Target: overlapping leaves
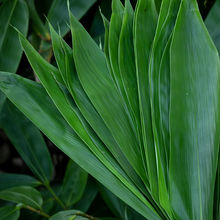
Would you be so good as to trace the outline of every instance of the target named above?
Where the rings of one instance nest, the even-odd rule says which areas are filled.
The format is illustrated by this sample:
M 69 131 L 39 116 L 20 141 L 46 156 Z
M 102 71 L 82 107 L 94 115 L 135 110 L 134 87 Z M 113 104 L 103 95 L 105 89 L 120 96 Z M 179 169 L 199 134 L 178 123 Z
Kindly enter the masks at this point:
M 73 51 L 66 43 L 54 30 L 50 27 L 57 68 L 49 64 L 39 55 L 25 38 L 20 34 L 21 43 L 33 69 L 42 83 L 43 87 L 37 83 L 9 73 L 1 72 L 0 88 L 15 105 L 62 150 L 82 167 L 107 187 L 115 194 L 147 219 L 218 219 L 214 202 L 220 200 L 214 194 L 218 162 L 220 131 L 219 99 L 220 79 L 220 66 L 218 53 L 204 25 L 195 0 L 164 0 L 161 5 L 159 14 L 154 1 L 148 0 L 139 0 L 134 11 L 129 1 L 125 0 L 125 6 L 118 0 L 112 0 L 112 15 L 110 23 L 104 18 L 106 30 L 104 52 L 93 40 L 74 16 L 70 12 L 70 25 L 72 33 Z

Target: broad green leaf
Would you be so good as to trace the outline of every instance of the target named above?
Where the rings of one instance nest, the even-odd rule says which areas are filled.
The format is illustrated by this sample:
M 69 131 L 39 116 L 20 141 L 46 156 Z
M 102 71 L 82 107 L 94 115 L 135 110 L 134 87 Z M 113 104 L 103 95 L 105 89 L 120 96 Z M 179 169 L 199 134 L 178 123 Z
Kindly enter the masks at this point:
M 13 187 L 21 186 L 23 185 L 35 187 L 40 185 L 41 183 L 33 177 L 31 176 L 19 174 L 4 173 L 0 173 L 0 190 L 2 190 Z
M 220 8 L 220 0 L 216 0 L 216 1 L 209 13 L 205 21 L 206 26 L 217 48 L 220 54 L 220 12 L 219 14 Z
M 72 220 L 70 219 L 79 220 L 85 220 L 89 219 L 78 215 L 83 212 L 81 212 L 77 210 L 70 210 L 66 211 L 62 211 L 57 213 L 50 218 L 48 219 L 51 220 Z
M 51 69 L 42 68 L 46 66 L 45 63 L 46 61 L 39 55 L 25 38 L 21 34 L 20 38 L 22 45 L 29 60 L 35 72 L 42 83 L 45 87 L 49 95 L 52 99 L 54 103 L 65 119 L 74 131 L 89 148 L 102 163 L 119 179 L 129 188 L 141 199 L 148 204 L 148 203 L 144 197 L 137 189 L 115 160 L 103 144 L 97 137 L 91 128 L 87 124 L 85 120 L 81 117 L 80 113 L 74 104 L 73 100 L 69 99 L 68 95 L 61 89 L 53 77 L 53 75 L 48 73 Z M 131 156 L 134 157 L 134 155 Z
M 27 34 L 29 17 L 28 10 L 26 3 L 22 0 L 7 0 L 9 1 L 4 1 L 0 7 L 0 14 L 1 16 L 0 25 L 0 69 L 1 71 L 5 71 L 16 72 L 22 53 L 22 49 L 20 44 L 19 43 L 19 39 L 17 34 L 13 27 L 17 28 L 19 31 L 25 35 Z
M 153 195 L 156 195 L 158 190 L 156 163 L 156 158 L 154 146 L 153 135 L 151 121 L 150 101 L 149 98 L 150 92 L 149 87 L 148 68 L 149 58 L 151 47 L 153 40 L 156 28 L 157 15 L 155 7 L 154 2 L 150 0 L 141 0 L 136 4 L 134 23 L 134 47 L 136 67 L 137 80 L 138 88 L 139 104 L 141 125 L 142 129 L 143 143 L 145 151 L 148 177 L 149 182 L 151 191 Z
M 27 165 L 39 180 L 44 183 L 48 183 L 51 179 L 53 174 L 53 166 L 51 158 L 45 142 L 40 132 L 21 112 L 7 99 L 2 110 L 0 117 L 0 126 L 5 132 L 13 144 L 16 149 L 23 159 Z
M 218 53 L 205 27 L 198 9 L 196 1 L 188 1 L 184 0 L 181 5 L 174 31 L 170 51 L 171 57 L 170 94 L 171 92 L 170 103 L 170 168 L 169 172 L 170 176 L 170 197 L 175 215 L 177 219 L 213 219 L 213 203 L 215 179 L 216 175 L 218 158 L 220 131 L 219 111 L 220 105 L 219 101 L 220 87 L 220 65 Z
M 153 208 L 149 207 L 148 203 L 142 201 L 137 197 L 102 164 L 79 138 L 63 118 L 54 105 L 43 88 L 37 83 L 10 73 L 0 72 L 0 88 L 15 105 L 48 137 L 58 147 L 85 170 L 89 173 L 125 202 L 147 218 L 159 220 L 160 218 Z
M 43 202 L 40 192 L 39 192 L 35 189 L 29 186 L 17 186 L 19 187 L 14 187 L 10 188 L 0 191 L 0 199 L 16 203 L 21 203 L 25 205 L 25 206 L 29 206 L 40 210 Z
M 60 31 L 60 33 L 63 37 L 69 30 L 68 24 L 69 20 L 67 4 L 67 1 L 59 0 L 54 0 L 52 3 L 52 4 L 48 13 L 47 17 L 50 22 L 55 29 L 56 31 Z M 69 5 L 71 12 L 75 15 L 77 19 L 80 19 L 97 0 L 69 0 Z
M 0 207 L 0 219 L 3 220 L 15 220 L 19 219 L 20 213 L 19 207 L 11 206 L 3 206 L 5 207 Z
M 78 78 L 75 67 L 73 57 L 72 50 L 58 34 L 54 30 L 51 25 L 50 27 L 53 47 L 56 60 L 60 71 L 67 87 L 82 114 L 99 137 L 109 149 L 115 158 L 125 171 L 136 184 L 143 190 L 143 185 L 134 170 L 129 163 L 127 159 L 123 154 L 120 148 L 111 134 L 109 130 L 105 124 L 103 120 L 96 110 L 83 89 L 81 84 Z
M 97 111 L 104 120 L 106 125 L 128 160 L 142 179 L 146 181 L 146 175 L 143 168 L 138 143 L 136 137 L 128 116 L 124 108 L 120 94 L 115 86 L 108 69 L 105 57 L 103 53 L 81 25 L 71 14 L 70 16 L 71 28 L 74 48 L 73 51 L 74 59 L 78 76 L 83 88 Z
M 95 198 L 97 196 L 98 190 L 96 182 L 90 175 L 88 178 L 87 184 L 82 197 L 81 197 L 80 201 L 76 203 L 73 207 L 74 209 L 81 210 L 83 212 L 87 212 Z
M 71 160 L 70 160 L 67 166 L 65 174 L 63 181 L 61 192 L 59 195 L 62 200 L 65 203 L 66 207 L 70 207 L 80 200 L 84 192 L 86 186 L 88 174 L 81 168 Z

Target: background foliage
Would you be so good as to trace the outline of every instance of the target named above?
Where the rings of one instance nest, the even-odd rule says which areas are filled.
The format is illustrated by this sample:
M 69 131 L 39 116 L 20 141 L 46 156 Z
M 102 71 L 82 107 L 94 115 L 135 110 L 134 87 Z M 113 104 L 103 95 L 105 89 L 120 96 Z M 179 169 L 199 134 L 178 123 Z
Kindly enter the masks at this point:
M 103 219 L 142 219 L 141 216 L 116 197 L 104 187 L 97 182 L 75 163 L 56 148 L 53 145 L 1 92 L 0 95 L 0 125 L 1 129 L 0 144 L 0 149 L 1 153 L 0 160 L 0 202 L 1 206 L 0 211 L 0 219 L 46 219 L 50 215 L 52 220 L 61 219 L 68 219 L 69 215 L 75 216 L 75 219 L 96 219 L 92 216 Z M 0 0 L 0 13 L 1 17 L 0 24 L 0 71 L 4 71 L 13 72 L 30 79 L 39 80 L 32 71 L 24 55 L 22 55 L 22 49 L 15 28 L 28 38 L 36 50 L 48 61 L 53 64 L 54 62 L 54 57 L 47 18 L 58 33 L 65 38 L 67 42 L 71 45 L 68 11 L 66 2 L 62 0 L 38 0 L 37 3 L 33 0 Z M 83 24 L 98 44 L 102 44 L 104 36 L 104 27 L 101 16 L 99 12 L 99 5 L 103 14 L 108 18 L 110 17 L 111 0 L 98 1 L 94 0 L 70 0 L 70 8 L 72 12 Z M 220 18 L 219 14 L 220 8 L 220 1 L 207 1 L 198 0 L 200 10 L 210 33 L 218 49 L 220 50 Z M 161 2 L 158 1 L 158 8 Z

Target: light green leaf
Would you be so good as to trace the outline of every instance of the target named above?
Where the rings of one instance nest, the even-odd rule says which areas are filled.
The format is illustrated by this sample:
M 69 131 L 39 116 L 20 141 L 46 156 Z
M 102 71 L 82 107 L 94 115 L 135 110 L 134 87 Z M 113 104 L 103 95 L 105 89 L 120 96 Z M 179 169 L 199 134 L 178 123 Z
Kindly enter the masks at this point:
M 0 219 L 3 220 L 15 220 L 19 219 L 20 213 L 19 207 L 11 206 L 3 206 L 5 207 L 0 207 Z
M 152 195 L 156 195 L 158 190 L 156 163 L 156 158 L 154 146 L 153 134 L 152 130 L 151 119 L 150 103 L 149 96 L 150 96 L 148 70 L 149 58 L 151 47 L 153 40 L 156 28 L 157 16 L 156 9 L 153 1 L 149 0 L 141 0 L 136 4 L 134 23 L 134 49 L 135 55 L 136 71 L 138 88 L 139 104 L 141 125 L 142 129 L 143 143 L 145 151 L 148 179 Z
M 111 67 L 111 71 L 110 72 L 112 75 L 112 77 L 118 88 L 121 94 L 124 98 L 126 102 L 127 103 L 128 103 L 126 95 L 124 89 L 123 84 L 120 73 L 119 66 L 118 52 L 119 40 L 123 18 L 124 8 L 120 0 L 113 0 L 112 3 L 112 13 L 110 22 L 109 27 L 108 46 L 109 56 L 109 62 Z
M 8 1 L 4 1 L 0 7 L 0 14 L 1 16 L 0 25 L 0 69 L 1 71 L 5 71 L 16 72 L 22 53 L 22 49 L 19 43 L 19 39 L 17 34 L 13 27 L 17 28 L 18 30 L 26 36 L 28 28 L 28 24 L 29 18 L 28 9 L 26 3 L 22 0 L 10 0 Z
M 160 75 L 158 74 L 160 70 L 160 66 L 164 51 L 171 35 L 173 27 L 174 27 L 180 3 L 180 0 L 174 0 L 172 1 L 166 0 L 162 2 L 162 3 L 155 36 L 153 41 L 149 67 L 150 87 L 151 114 L 152 120 L 152 126 L 154 138 L 154 143 L 157 161 L 158 189 L 158 194 L 154 195 L 156 200 L 160 202 L 161 206 L 166 209 L 170 216 L 172 216 L 172 212 L 170 206 L 168 191 L 168 168 L 167 164 L 169 163 L 169 139 L 167 138 L 165 139 L 163 134 L 165 133 L 163 130 L 164 128 L 161 122 L 161 109 L 164 109 L 163 105 L 167 106 L 168 100 L 162 100 L 160 94 Z M 163 75 L 164 73 L 162 72 L 159 74 Z M 169 117 L 165 120 L 169 121 Z M 164 140 L 168 140 L 167 144 Z
M 139 139 L 140 137 L 140 129 L 139 116 L 140 118 L 139 111 L 138 100 L 137 81 L 135 69 L 134 47 L 133 46 L 133 24 L 134 12 L 129 0 L 126 0 L 122 23 L 121 30 L 119 38 L 118 52 L 119 66 L 120 75 L 125 93 L 129 104 L 128 108 L 130 112 L 131 117 L 135 126 L 135 129 Z M 141 147 L 142 143 L 140 143 Z M 143 159 L 145 159 L 144 157 L 143 155 Z
M 23 185 L 35 187 L 40 185 L 41 183 L 34 178 L 34 177 L 26 175 L 18 174 L 4 173 L 0 173 L 0 190 L 2 190 L 13 187 L 21 186 Z
M 51 158 L 48 150 L 42 135 L 39 131 L 20 111 L 7 99 L 2 110 L 0 117 L 0 126 L 5 132 L 10 139 L 14 146 L 21 156 L 27 165 L 40 181 L 44 183 L 48 183 L 51 179 L 53 174 L 53 166 Z
M 10 188 L 0 191 L 0 199 L 16 203 L 21 203 L 27 206 L 29 206 L 37 209 L 41 209 L 41 208 L 43 201 L 40 193 L 35 189 L 29 186 L 17 186 L 19 187 L 14 187 Z
M 188 1 L 184 0 L 181 5 L 174 31 L 170 50 L 171 58 L 170 62 L 171 66 L 171 70 L 170 83 L 171 87 L 170 110 L 170 162 L 170 197 L 175 215 L 177 219 L 213 219 L 213 205 L 214 189 L 218 159 L 220 131 L 220 122 L 219 111 L 220 105 L 219 101 L 220 87 L 220 65 L 218 53 L 203 23 L 196 1 Z
M 62 200 L 65 203 L 66 207 L 70 207 L 80 200 L 84 192 L 86 186 L 88 174 L 81 168 L 71 160 L 70 160 L 67 166 L 65 174 L 63 181 L 61 192 L 59 195 Z

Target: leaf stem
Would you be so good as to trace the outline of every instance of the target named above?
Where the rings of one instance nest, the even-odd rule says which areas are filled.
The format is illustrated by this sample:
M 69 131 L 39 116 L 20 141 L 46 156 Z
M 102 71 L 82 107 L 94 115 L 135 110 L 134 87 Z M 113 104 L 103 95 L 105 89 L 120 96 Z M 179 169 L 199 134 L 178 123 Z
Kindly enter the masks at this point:
M 49 215 L 41 210 L 38 210 L 32 207 L 24 205 L 23 208 L 25 208 L 40 215 L 46 217 L 44 218 L 48 218 L 49 220 L 50 216 Z
M 66 208 L 65 204 L 61 201 L 53 190 L 50 186 L 50 184 L 45 184 L 46 187 L 49 191 L 60 206 L 65 210 L 66 210 Z
M 91 220 L 99 220 L 99 219 L 93 216 L 86 214 L 84 213 L 78 212 L 74 214 L 77 216 L 79 216 L 84 217 Z

